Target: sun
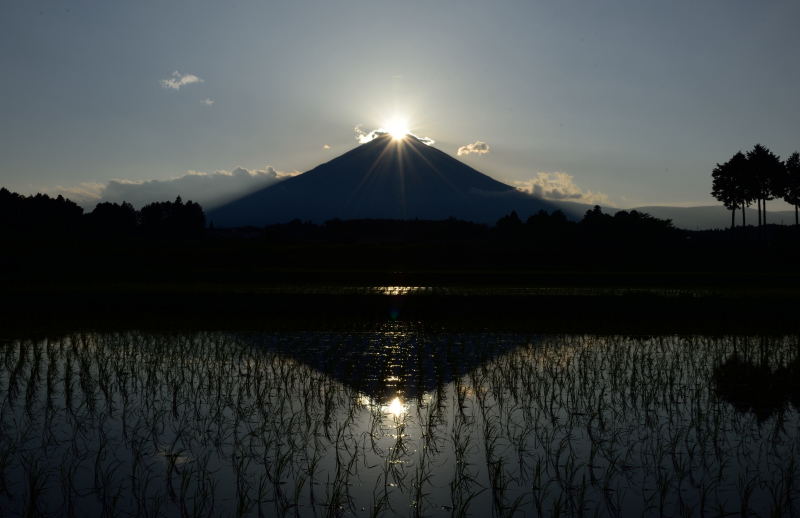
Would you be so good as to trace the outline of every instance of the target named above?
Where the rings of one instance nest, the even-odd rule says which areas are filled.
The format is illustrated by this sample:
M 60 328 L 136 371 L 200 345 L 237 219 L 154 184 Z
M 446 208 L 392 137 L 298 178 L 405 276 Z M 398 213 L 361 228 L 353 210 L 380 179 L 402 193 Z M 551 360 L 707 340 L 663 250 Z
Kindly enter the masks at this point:
M 403 139 L 410 131 L 407 119 L 397 116 L 396 116 L 384 123 L 384 130 L 395 140 Z

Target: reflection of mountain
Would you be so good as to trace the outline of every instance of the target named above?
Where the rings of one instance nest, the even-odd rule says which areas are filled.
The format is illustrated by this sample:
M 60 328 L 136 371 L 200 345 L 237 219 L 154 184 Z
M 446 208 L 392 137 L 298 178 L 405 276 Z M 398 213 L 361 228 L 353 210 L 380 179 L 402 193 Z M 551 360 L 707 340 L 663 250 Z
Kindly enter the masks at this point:
M 378 401 L 388 401 L 398 395 L 408 400 L 417 398 L 474 370 L 490 360 L 530 342 L 517 335 L 425 333 L 410 324 L 387 324 L 379 330 L 355 333 L 305 333 L 292 337 L 284 333 L 252 335 L 241 338 L 284 356 L 293 358 Z
M 551 211 L 558 207 L 552 203 L 530 196 L 479 172 L 463 163 L 409 135 L 402 140 L 395 140 L 388 136 L 379 137 L 303 174 L 250 194 L 209 212 L 209 218 L 217 226 L 240 226 L 287 222 L 296 218 L 318 222 L 336 218 L 445 219 L 451 217 L 473 221 L 492 222 L 514 209 L 524 216 L 542 209 Z

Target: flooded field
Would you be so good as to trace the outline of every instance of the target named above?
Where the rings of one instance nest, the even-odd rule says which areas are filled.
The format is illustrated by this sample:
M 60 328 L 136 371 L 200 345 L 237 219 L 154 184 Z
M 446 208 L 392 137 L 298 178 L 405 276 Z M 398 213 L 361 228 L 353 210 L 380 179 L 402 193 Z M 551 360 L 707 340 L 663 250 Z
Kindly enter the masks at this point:
M 792 516 L 800 513 L 798 388 L 800 337 L 764 337 L 532 335 L 483 332 L 466 334 L 432 330 L 418 324 L 394 322 L 352 332 L 275 332 L 167 334 L 73 334 L 56 338 L 0 341 L 0 516 L 8 516 L 614 516 Z

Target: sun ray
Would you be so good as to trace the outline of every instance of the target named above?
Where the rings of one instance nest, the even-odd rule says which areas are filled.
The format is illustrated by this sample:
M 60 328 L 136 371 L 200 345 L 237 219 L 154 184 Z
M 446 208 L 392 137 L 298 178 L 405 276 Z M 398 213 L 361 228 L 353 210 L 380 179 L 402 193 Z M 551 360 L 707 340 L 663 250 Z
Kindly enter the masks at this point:
M 465 195 L 462 191 L 457 188 L 446 176 L 442 174 L 438 167 L 434 164 L 426 157 L 416 149 L 412 147 L 411 151 L 415 153 L 427 164 L 428 164 L 431 168 L 447 186 L 451 188 L 452 191 L 464 197 Z
M 365 187 L 383 158 L 390 150 L 388 146 L 383 148 L 379 154 L 372 163 L 353 192 L 347 200 L 346 205 L 352 204 L 363 187 Z

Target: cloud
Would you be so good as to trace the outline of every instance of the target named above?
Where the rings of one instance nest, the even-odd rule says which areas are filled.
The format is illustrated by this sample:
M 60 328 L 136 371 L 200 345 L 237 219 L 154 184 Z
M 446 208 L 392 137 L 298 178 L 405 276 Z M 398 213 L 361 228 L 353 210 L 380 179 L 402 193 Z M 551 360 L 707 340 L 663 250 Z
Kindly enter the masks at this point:
M 45 189 L 42 191 L 53 196 L 61 195 L 85 207 L 92 206 L 98 201 L 106 185 L 107 184 L 96 182 L 84 182 L 74 186 L 63 186 L 59 185 L 51 189 Z
M 373 129 L 375 130 L 367 131 L 359 124 L 354 127 L 355 137 L 358 142 L 362 144 L 367 143 L 375 139 L 375 138 L 389 134 L 389 131 L 383 128 Z M 436 142 L 431 138 L 417 135 L 412 133 L 407 133 L 427 145 L 432 145 Z
M 429 137 L 421 136 L 412 133 L 408 133 L 412 136 L 424 144 L 431 146 L 435 143 L 435 141 Z
M 607 194 L 597 192 L 585 191 L 576 185 L 572 175 L 562 172 L 537 172 L 536 176 L 530 180 L 512 182 L 518 189 L 544 199 L 559 201 L 571 201 L 579 203 L 604 205 L 614 207 Z
M 180 90 L 181 87 L 191 84 L 204 82 L 204 80 L 193 74 L 182 74 L 176 70 L 171 75 L 169 78 L 160 80 L 159 83 L 164 89 Z
M 486 143 L 482 141 L 477 141 L 458 148 L 457 153 L 458 156 L 473 154 L 477 154 L 481 155 L 486 154 L 490 152 L 490 146 Z
M 376 138 L 385 135 L 389 133 L 382 129 L 373 130 L 368 132 L 361 127 L 363 126 L 359 124 L 354 127 L 355 137 L 358 142 L 362 144 L 367 143 Z
M 133 182 L 121 180 L 113 180 L 107 184 L 101 196 L 101 200 L 116 202 L 127 201 L 138 207 L 154 201 L 173 199 L 178 195 L 186 200 L 190 199 L 199 203 L 206 209 L 223 204 L 240 196 L 268 186 L 296 173 L 281 173 L 270 166 L 265 168 L 258 170 L 249 170 L 239 166 L 231 171 L 219 171 L 212 173 L 191 171 L 179 177 L 168 180 L 154 180 L 142 182 Z
M 209 98 L 204 98 L 206 99 L 200 100 L 201 104 L 208 106 L 212 106 L 215 102 L 214 100 Z
M 175 178 L 163 180 L 135 181 L 120 179 L 113 180 L 105 184 L 99 183 L 87 183 L 74 187 L 58 187 L 51 191 L 54 195 L 61 194 L 91 211 L 98 202 L 110 202 L 119 203 L 126 201 L 138 208 L 156 201 L 174 200 L 179 195 L 183 199 L 198 202 L 206 209 L 212 208 L 300 173 L 296 172 L 281 172 L 268 165 L 263 169 L 249 169 L 238 167 L 230 171 L 221 170 L 211 173 L 192 171 Z

